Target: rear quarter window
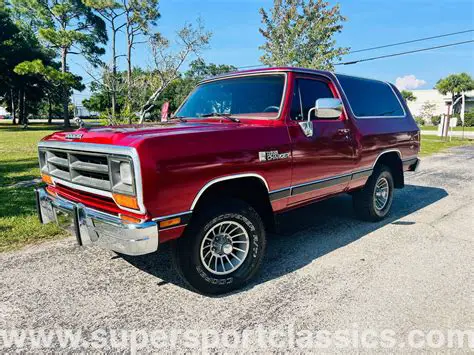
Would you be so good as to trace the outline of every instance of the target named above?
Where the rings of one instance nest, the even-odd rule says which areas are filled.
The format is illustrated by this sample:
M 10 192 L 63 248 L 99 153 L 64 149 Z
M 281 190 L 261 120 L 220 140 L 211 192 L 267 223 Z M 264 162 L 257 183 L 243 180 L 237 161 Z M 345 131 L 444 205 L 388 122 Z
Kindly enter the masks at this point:
M 337 77 L 348 100 L 354 115 L 358 118 L 385 117 L 405 117 L 405 113 L 395 93 L 389 84 L 380 81 L 337 74 Z

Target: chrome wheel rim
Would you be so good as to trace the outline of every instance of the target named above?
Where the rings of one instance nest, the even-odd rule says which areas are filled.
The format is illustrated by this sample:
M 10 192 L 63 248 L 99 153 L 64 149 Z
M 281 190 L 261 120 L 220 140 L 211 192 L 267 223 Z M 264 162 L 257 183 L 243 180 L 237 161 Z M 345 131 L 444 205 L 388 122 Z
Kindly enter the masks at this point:
M 201 243 L 200 250 L 200 256 L 203 266 L 210 272 L 217 275 L 225 275 L 233 272 L 241 266 L 247 257 L 249 249 L 249 236 L 246 230 L 240 223 L 233 221 L 223 221 L 213 226 L 206 234 Z
M 389 198 L 389 184 L 387 179 L 383 177 L 377 181 L 374 194 L 374 202 L 376 210 L 381 211 L 387 205 Z

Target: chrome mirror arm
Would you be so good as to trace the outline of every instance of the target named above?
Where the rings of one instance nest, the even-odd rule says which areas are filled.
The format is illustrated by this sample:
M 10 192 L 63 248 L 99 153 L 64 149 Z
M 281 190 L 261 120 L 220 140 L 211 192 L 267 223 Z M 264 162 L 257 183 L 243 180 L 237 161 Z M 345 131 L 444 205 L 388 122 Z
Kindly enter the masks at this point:
M 316 107 L 317 106 L 313 107 L 308 111 L 307 120 L 309 122 L 311 122 L 310 116 L 311 118 L 311 113 L 314 111 L 316 111 Z

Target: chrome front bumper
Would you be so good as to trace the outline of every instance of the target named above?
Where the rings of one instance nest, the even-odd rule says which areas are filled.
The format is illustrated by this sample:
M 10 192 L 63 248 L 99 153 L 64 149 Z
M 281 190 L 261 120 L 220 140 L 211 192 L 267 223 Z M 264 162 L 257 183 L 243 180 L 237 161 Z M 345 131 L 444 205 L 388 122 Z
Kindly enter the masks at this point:
M 36 188 L 35 190 L 38 214 L 41 223 L 45 224 L 53 222 L 57 223 L 60 227 L 69 231 L 76 236 L 77 241 L 79 245 L 87 245 L 92 244 L 121 253 L 129 255 L 141 255 L 155 252 L 158 248 L 159 242 L 157 222 L 150 221 L 137 224 L 124 221 L 117 216 L 86 207 L 82 204 L 72 202 L 63 198 L 53 196 L 47 193 L 44 188 Z

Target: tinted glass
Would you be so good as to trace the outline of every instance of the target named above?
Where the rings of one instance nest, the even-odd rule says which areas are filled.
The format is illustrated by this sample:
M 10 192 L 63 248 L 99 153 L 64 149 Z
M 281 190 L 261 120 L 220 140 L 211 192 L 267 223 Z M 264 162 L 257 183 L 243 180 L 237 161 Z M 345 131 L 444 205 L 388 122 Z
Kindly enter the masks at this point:
M 397 98 L 389 85 L 386 83 L 374 80 L 352 77 L 344 75 L 337 75 L 337 76 L 351 106 L 353 113 L 359 117 L 404 116 L 404 112 Z
M 203 84 L 197 87 L 181 108 L 176 114 L 177 116 L 192 117 L 199 117 L 203 115 L 215 113 L 220 113 L 236 115 L 243 114 L 251 114 L 259 116 L 263 118 L 276 118 L 280 109 L 284 86 L 285 77 L 282 75 L 266 75 L 264 76 L 252 76 L 237 78 L 232 78 L 219 80 Z
M 317 99 L 322 98 L 333 98 L 334 96 L 327 83 L 319 80 L 303 79 L 296 79 L 295 86 L 293 93 L 293 96 L 291 112 L 291 118 L 295 120 L 307 120 L 309 110 L 314 107 Z M 311 120 L 319 119 L 315 115 L 313 110 L 311 114 Z

